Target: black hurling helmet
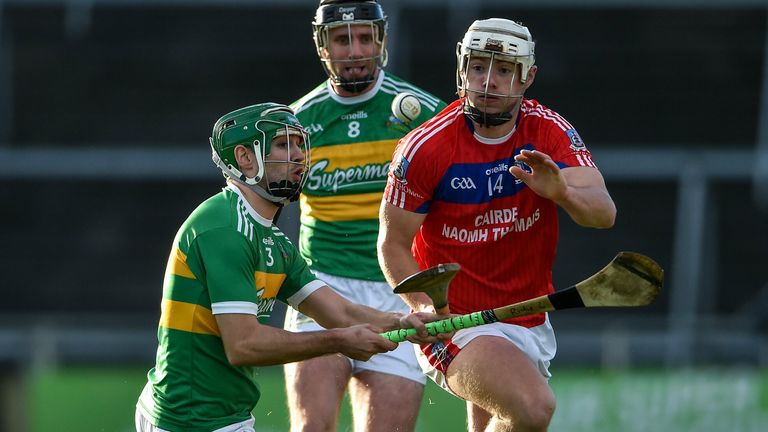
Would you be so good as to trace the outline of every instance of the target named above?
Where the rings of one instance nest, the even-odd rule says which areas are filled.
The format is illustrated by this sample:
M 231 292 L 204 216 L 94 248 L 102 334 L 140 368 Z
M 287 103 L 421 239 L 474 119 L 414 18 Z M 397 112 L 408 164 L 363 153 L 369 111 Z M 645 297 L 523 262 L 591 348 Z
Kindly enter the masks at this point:
M 359 93 L 366 89 L 375 79 L 375 71 L 371 71 L 366 77 L 354 80 L 344 79 L 334 70 L 334 63 L 342 64 L 354 61 L 375 59 L 378 69 L 385 67 L 387 62 L 386 37 L 387 33 L 387 19 L 381 7 L 376 1 L 322 0 L 317 10 L 313 23 L 313 37 L 318 55 L 326 72 L 333 83 L 352 93 Z M 351 25 L 368 25 L 372 28 L 375 42 L 378 46 L 378 52 L 372 58 L 333 60 L 329 57 L 330 46 L 329 35 L 329 30 L 336 27 L 345 26 L 348 30 L 351 39 Z

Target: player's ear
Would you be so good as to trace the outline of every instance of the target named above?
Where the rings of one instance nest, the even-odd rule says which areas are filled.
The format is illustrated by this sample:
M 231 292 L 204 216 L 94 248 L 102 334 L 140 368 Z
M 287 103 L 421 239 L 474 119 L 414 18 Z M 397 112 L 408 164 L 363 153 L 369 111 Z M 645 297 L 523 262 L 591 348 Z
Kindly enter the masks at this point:
M 255 159 L 253 151 L 244 145 L 240 144 L 235 147 L 234 151 L 235 159 L 238 165 L 241 169 L 243 171 L 254 167 L 255 163 Z
M 531 66 L 531 67 L 528 72 L 527 79 L 524 85 L 524 90 L 526 90 L 533 84 L 538 67 L 535 65 Z

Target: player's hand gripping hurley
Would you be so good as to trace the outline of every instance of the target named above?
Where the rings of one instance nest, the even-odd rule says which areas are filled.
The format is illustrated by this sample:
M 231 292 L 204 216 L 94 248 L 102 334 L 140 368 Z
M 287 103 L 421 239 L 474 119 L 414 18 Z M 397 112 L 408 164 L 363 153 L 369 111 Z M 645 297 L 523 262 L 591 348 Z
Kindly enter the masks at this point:
M 430 335 L 449 332 L 533 314 L 571 308 L 644 306 L 650 304 L 658 295 L 663 284 L 663 271 L 659 265 L 649 257 L 633 252 L 619 252 L 613 260 L 601 270 L 587 279 L 563 290 L 550 294 L 493 309 L 485 310 L 428 323 L 426 327 Z M 448 285 L 460 268 L 459 264 L 449 263 L 436 266 L 413 275 L 401 282 L 395 289 L 395 293 L 423 291 L 434 301 L 436 310 L 446 307 Z M 409 328 L 389 331 L 380 335 L 394 342 L 404 342 L 408 336 L 416 335 L 416 329 Z

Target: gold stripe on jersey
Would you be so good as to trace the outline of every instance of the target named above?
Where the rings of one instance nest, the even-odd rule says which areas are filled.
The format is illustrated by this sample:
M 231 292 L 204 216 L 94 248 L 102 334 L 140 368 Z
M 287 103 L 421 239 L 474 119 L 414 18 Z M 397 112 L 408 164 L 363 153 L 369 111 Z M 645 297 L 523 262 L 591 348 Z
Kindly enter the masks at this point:
M 163 299 L 161 308 L 162 308 L 160 323 L 161 327 L 200 334 L 206 334 L 220 336 L 220 332 L 213 314 L 211 310 L 203 306 L 191 303 L 176 301 L 167 299 Z
M 326 170 L 345 169 L 356 166 L 363 166 L 366 164 L 377 164 L 384 163 L 391 160 L 397 141 L 396 139 L 353 143 L 349 144 L 327 145 L 311 148 L 311 158 L 313 162 L 325 159 L 330 160 Z
M 382 196 L 382 192 L 372 192 L 363 194 L 330 196 L 324 197 L 310 196 L 302 194 L 300 198 L 300 203 L 302 215 L 326 222 L 377 219 Z
M 187 257 L 181 250 L 174 246 L 169 257 L 166 273 L 175 275 L 190 279 L 197 279 L 186 262 Z
M 256 286 L 257 290 L 263 287 L 265 292 L 262 295 L 262 299 L 275 298 L 279 290 L 287 276 L 286 274 L 276 274 L 257 271 L 254 273 Z

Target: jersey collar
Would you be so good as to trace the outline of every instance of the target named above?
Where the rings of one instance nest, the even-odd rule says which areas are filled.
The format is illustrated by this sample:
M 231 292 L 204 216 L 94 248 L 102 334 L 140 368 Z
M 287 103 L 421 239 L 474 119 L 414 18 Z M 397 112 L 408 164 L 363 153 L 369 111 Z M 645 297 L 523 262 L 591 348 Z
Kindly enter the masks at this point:
M 257 222 L 265 227 L 271 227 L 273 220 L 265 218 L 258 214 L 252 207 L 239 189 L 235 185 L 229 184 L 225 187 L 232 191 L 239 196 L 246 210 L 251 217 Z
M 517 127 L 517 123 L 508 134 L 498 138 L 487 138 L 479 135 L 476 131 L 472 133 L 476 140 L 484 144 L 492 145 L 496 145 L 501 144 L 505 142 L 515 133 Z

